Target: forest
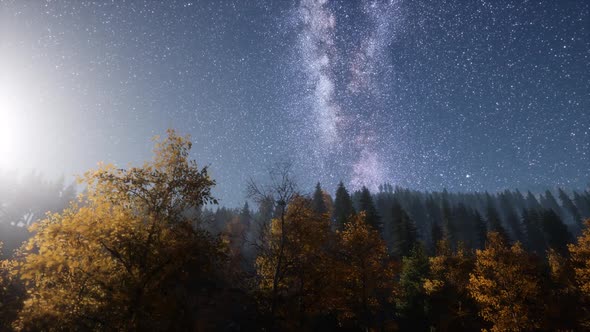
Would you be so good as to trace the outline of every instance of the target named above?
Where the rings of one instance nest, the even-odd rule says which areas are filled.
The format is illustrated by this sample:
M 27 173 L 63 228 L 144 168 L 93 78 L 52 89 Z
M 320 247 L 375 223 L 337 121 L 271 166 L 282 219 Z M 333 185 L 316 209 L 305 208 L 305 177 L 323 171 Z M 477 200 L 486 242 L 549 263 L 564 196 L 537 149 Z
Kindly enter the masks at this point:
M 190 158 L 191 140 L 169 129 L 166 137 L 156 139 L 153 159 L 140 166 L 121 169 L 105 163 L 79 177 L 77 185 L 85 189 L 77 195 L 75 185 L 65 185 L 63 180 L 49 181 L 34 173 L 17 182 L 11 173 L 0 176 L 0 239 L 3 243 L 0 265 L 0 331 L 463 331 L 576 331 L 590 329 L 590 192 L 557 188 L 538 193 L 509 190 L 501 192 L 424 192 L 383 184 L 374 193 L 365 187 L 350 192 L 341 181 L 333 196 L 320 183 L 308 194 L 292 178 L 293 164 L 274 164 L 264 182 L 250 180 L 242 209 L 219 207 L 211 190 L 216 184 L 207 167 L 200 167 Z

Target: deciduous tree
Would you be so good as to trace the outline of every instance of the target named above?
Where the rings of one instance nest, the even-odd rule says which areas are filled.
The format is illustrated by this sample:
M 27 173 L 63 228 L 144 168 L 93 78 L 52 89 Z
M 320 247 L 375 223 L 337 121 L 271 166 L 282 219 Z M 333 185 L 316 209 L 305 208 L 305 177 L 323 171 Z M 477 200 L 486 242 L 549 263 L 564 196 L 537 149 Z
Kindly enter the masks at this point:
M 479 313 L 482 318 L 492 324 L 491 331 L 528 331 L 541 327 L 541 315 L 538 306 L 542 305 L 540 295 L 540 285 L 536 268 L 534 263 L 519 242 L 509 247 L 501 234 L 494 232 L 489 232 L 485 250 L 476 250 L 476 260 L 474 269 L 470 276 L 467 288 L 471 296 L 477 303 L 480 309 Z
M 295 330 L 308 327 L 311 322 L 311 318 L 325 310 L 326 306 L 325 300 L 332 284 L 331 271 L 327 250 L 330 240 L 330 224 L 327 215 L 319 215 L 309 207 L 312 200 L 299 196 L 295 196 L 287 208 L 283 223 L 278 217 L 272 220 L 266 242 L 256 260 L 256 267 L 259 280 L 259 288 L 271 309 L 275 323 L 282 320 L 282 323 L 274 326 L 283 329 Z M 280 269 L 278 274 L 276 268 L 279 264 L 280 259 Z
M 576 244 L 570 244 L 568 248 L 571 256 L 571 260 L 575 274 L 576 284 L 581 295 L 583 302 L 580 309 L 584 311 L 584 317 L 582 322 L 586 329 L 590 329 L 590 310 L 588 309 L 590 306 L 590 219 L 585 220 L 585 227 Z
M 198 298 L 213 294 L 202 290 L 219 290 L 221 265 L 224 261 L 225 253 L 220 243 L 206 232 L 193 226 L 198 223 L 186 211 L 215 201 L 210 192 L 214 182 L 209 176 L 206 168 L 199 169 L 194 161 L 188 159 L 191 144 L 189 138 L 179 136 L 173 131 L 168 131 L 167 139 L 156 141 L 154 160 L 141 166 L 121 170 L 109 165 L 102 165 L 96 170 L 87 172 L 80 181 L 87 186 L 85 194 L 62 213 L 52 214 L 33 228 L 35 234 L 27 243 L 16 270 L 26 287 L 28 294 L 15 326 L 19 330 L 156 330 L 182 329 L 210 319 L 199 315 Z
M 386 245 L 377 230 L 367 224 L 365 220 L 364 211 L 359 214 L 351 217 L 345 225 L 345 229 L 338 233 L 338 241 L 336 285 L 338 292 L 336 304 L 340 321 L 345 325 L 359 327 L 364 329 L 375 328 L 387 322 L 377 320 L 377 314 L 379 310 L 385 307 L 387 303 L 391 303 L 395 292 L 394 283 L 395 266 L 388 258 Z

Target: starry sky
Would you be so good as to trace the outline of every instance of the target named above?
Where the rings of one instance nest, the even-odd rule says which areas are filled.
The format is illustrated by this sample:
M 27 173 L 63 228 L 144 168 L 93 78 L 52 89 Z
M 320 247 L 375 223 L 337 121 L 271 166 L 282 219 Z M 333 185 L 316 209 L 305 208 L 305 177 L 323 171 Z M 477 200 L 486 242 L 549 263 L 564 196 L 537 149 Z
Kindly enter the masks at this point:
M 412 0 L 366 1 L 334 0 L 269 1 L 254 0 L 194 1 L 164 1 L 0 0 L 0 169 L 36 170 L 50 177 L 77 175 L 103 161 L 120 165 L 137 164 L 151 157 L 152 136 L 171 128 L 193 137 L 193 156 L 201 166 L 208 165 L 218 184 L 215 192 L 223 205 L 238 206 L 244 199 L 247 179 L 263 180 L 268 169 L 275 162 L 292 161 L 299 185 L 309 192 L 317 180 L 332 193 L 341 179 L 353 190 L 365 185 L 374 190 L 383 181 L 419 190 L 471 191 L 553 187 L 584 188 L 590 181 L 590 2 L 583 0 L 537 1 L 474 0 L 438 1 Z

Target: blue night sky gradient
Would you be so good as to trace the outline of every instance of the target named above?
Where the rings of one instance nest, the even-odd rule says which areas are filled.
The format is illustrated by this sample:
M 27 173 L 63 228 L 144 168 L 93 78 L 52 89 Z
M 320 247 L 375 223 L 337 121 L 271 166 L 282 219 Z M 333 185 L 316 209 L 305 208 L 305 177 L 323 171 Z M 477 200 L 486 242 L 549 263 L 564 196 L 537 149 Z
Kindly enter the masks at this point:
M 150 137 L 171 128 L 193 137 L 193 156 L 200 165 L 209 165 L 218 185 L 215 192 L 224 205 L 237 206 L 244 200 L 247 179 L 262 179 L 272 162 L 292 160 L 301 187 L 310 189 L 317 180 L 332 193 L 340 179 L 353 189 L 365 185 L 373 188 L 386 181 L 419 190 L 494 191 L 507 188 L 584 187 L 590 182 L 590 1 L 434 1 L 412 0 L 376 1 L 42 1 L 0 0 L 0 71 L 4 84 L 14 85 L 24 107 L 0 109 L 6 118 L 19 118 L 18 136 L 23 138 L 15 168 L 36 169 L 50 176 L 78 174 L 102 161 L 123 165 L 139 163 L 152 155 Z

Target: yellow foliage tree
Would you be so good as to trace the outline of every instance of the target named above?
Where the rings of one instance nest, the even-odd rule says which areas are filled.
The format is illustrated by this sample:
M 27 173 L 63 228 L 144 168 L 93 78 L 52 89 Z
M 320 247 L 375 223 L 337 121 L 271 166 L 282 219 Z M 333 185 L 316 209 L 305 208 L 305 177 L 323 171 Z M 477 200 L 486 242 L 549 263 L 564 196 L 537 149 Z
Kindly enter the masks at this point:
M 256 268 L 259 281 L 259 288 L 272 307 L 275 302 L 274 319 L 284 321 L 280 329 L 297 330 L 301 329 L 309 324 L 310 318 L 324 310 L 326 295 L 329 290 L 330 282 L 329 257 L 326 251 L 330 241 L 330 222 L 326 215 L 319 215 L 310 208 L 311 204 L 310 200 L 301 196 L 295 196 L 288 206 L 283 220 L 276 218 L 271 221 L 265 242 L 256 260 Z
M 491 331 L 527 331 L 541 327 L 540 309 L 536 306 L 542 305 L 540 285 L 535 265 L 529 256 L 518 242 L 511 246 L 507 245 L 500 234 L 495 232 L 489 232 L 485 250 L 476 250 L 476 260 L 474 269 L 470 276 L 467 288 L 470 294 L 479 306 L 479 313 L 482 318 L 492 324 Z
M 546 325 L 541 327 L 542 330 L 561 331 L 574 331 L 581 330 L 580 321 L 584 316 L 584 308 L 587 306 L 581 306 L 580 298 L 576 283 L 575 272 L 572 266 L 571 261 L 568 257 L 562 256 L 557 250 L 550 248 L 547 252 L 547 270 L 548 274 L 543 287 L 545 301 L 546 305 L 545 321 Z
M 590 309 L 586 309 L 590 307 L 590 219 L 587 219 L 584 223 L 586 226 L 582 233 L 578 238 L 577 243 L 568 245 L 574 272 L 576 285 L 580 294 L 584 305 L 580 306 L 584 312 L 582 322 L 586 329 L 590 329 Z
M 20 290 L 17 285 L 13 282 L 14 279 L 10 273 L 14 264 L 13 260 L 0 260 L 0 331 L 10 330 L 10 324 L 13 319 L 16 311 L 20 302 L 19 300 Z M 2 248 L 3 244 L 0 241 L 0 256 L 2 256 Z
M 474 260 L 473 253 L 460 244 L 455 252 L 447 240 L 441 240 L 438 244 L 437 251 L 434 256 L 429 258 L 430 268 L 430 277 L 425 280 L 424 285 L 425 292 L 430 296 L 435 312 L 431 315 L 436 319 L 431 323 L 435 324 L 437 331 L 470 330 L 475 330 L 478 324 L 473 301 L 468 295 L 467 287 L 474 264 Z
M 393 286 L 396 268 L 389 258 L 386 245 L 379 232 L 366 223 L 364 211 L 351 217 L 345 224 L 344 230 L 337 233 L 338 244 L 335 283 L 338 287 L 334 303 L 340 320 L 343 325 L 350 325 L 367 329 L 376 327 L 387 322 L 376 322 L 376 313 L 387 303 L 392 303 L 395 290 Z
M 102 164 L 98 170 L 87 172 L 80 180 L 86 187 L 86 192 L 63 213 L 50 215 L 31 229 L 35 234 L 26 244 L 14 273 L 19 275 L 26 287 L 28 295 L 14 327 L 19 330 L 166 330 L 194 325 L 195 308 L 190 305 L 191 286 L 213 276 L 217 262 L 223 262 L 224 252 L 218 241 L 201 229 L 194 227 L 197 220 L 190 211 L 205 203 L 215 202 L 209 193 L 214 181 L 209 178 L 206 168 L 200 169 L 188 157 L 191 146 L 190 140 L 170 130 L 165 140 L 156 139 L 155 156 L 151 162 L 125 170 Z

